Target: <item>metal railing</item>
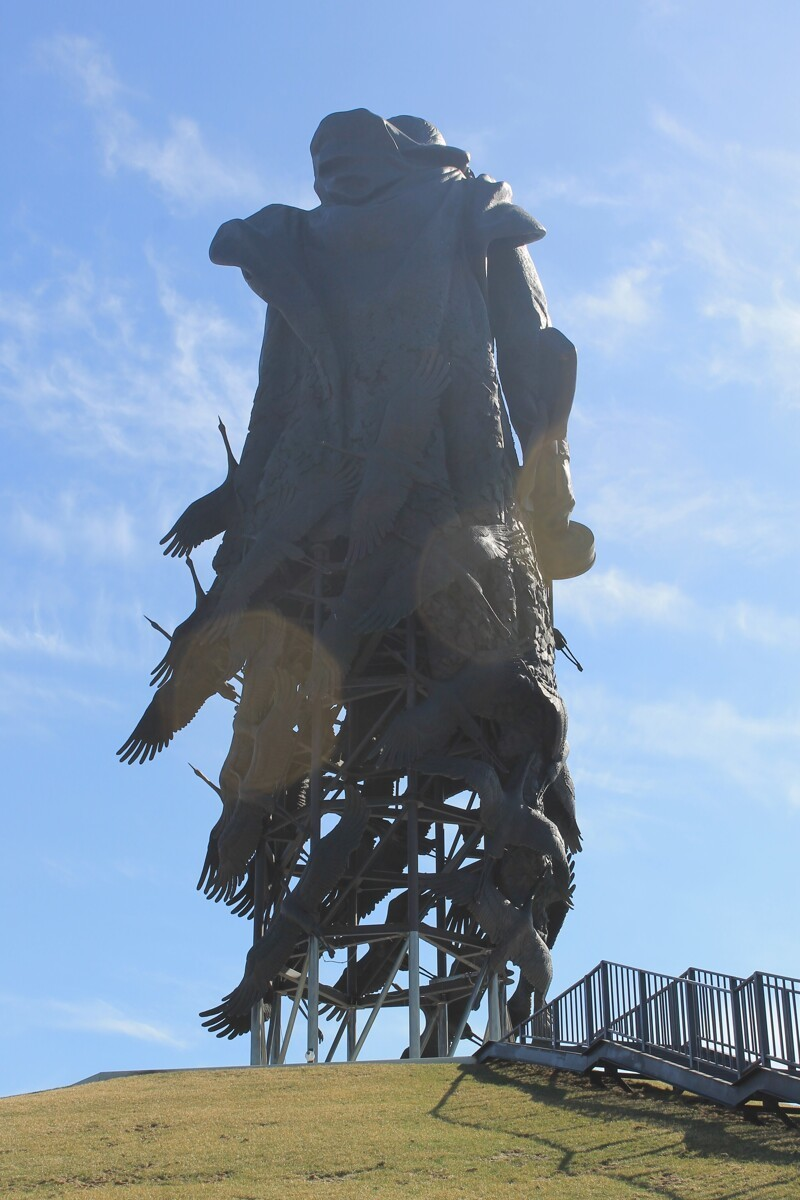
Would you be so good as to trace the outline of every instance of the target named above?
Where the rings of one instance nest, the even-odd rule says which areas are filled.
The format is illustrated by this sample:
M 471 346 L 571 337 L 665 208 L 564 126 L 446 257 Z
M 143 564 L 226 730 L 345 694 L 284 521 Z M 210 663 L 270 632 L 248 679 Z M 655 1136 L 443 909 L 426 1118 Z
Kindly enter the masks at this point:
M 531 1015 L 503 1039 L 566 1051 L 583 1052 L 602 1039 L 732 1081 L 759 1066 L 795 1073 L 800 1072 L 800 980 L 757 972 L 746 979 L 693 968 L 676 977 L 603 961 L 577 983 Z

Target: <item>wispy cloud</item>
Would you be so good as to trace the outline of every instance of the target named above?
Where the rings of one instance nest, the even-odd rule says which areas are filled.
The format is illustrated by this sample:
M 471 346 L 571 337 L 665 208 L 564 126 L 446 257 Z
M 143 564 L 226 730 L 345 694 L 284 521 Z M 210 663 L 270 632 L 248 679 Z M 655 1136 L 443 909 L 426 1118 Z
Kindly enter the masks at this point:
M 678 790 L 694 802 L 723 803 L 731 809 L 737 803 L 780 805 L 800 809 L 800 762 L 796 748 L 800 743 L 800 711 L 771 712 L 765 704 L 760 711 L 744 711 L 724 698 L 681 694 L 650 702 L 636 701 L 598 686 L 578 689 L 573 697 L 571 717 L 575 741 L 580 743 L 582 758 L 593 757 L 595 769 L 623 782 L 621 794 L 630 794 L 632 784 L 642 791 L 663 792 L 665 776 L 670 780 L 669 790 Z
M 141 614 L 141 604 L 137 596 L 121 592 L 111 593 L 100 584 L 87 595 L 82 589 L 83 581 L 77 579 L 73 588 L 66 580 L 53 575 L 49 595 L 46 582 L 32 581 L 15 597 L 6 599 L 7 611 L 0 620 L 0 650 L 4 659 L 30 657 L 33 665 L 36 660 L 49 660 L 54 667 L 58 662 L 113 669 L 140 667 L 153 653 L 155 635 L 148 628 Z M 162 652 L 157 638 L 158 653 Z
M 124 504 L 117 502 L 107 506 L 107 498 L 87 489 L 68 488 L 62 491 L 45 505 L 40 498 L 35 506 L 16 501 L 9 526 L 17 540 L 27 548 L 35 548 L 50 560 L 63 561 L 68 557 L 75 559 L 127 560 L 133 557 L 139 548 L 133 515 Z
M 711 468 L 703 442 L 687 442 L 685 418 L 655 407 L 622 406 L 612 403 L 590 410 L 578 404 L 573 417 L 578 518 L 587 521 L 598 533 L 599 543 L 636 548 L 638 553 L 656 548 L 684 558 L 690 548 L 707 555 L 711 549 L 750 568 L 797 557 L 797 530 L 800 526 L 800 502 L 772 472 L 754 472 L 751 476 L 732 479 Z
M 605 354 L 614 355 L 626 347 L 631 338 L 648 328 L 658 315 L 662 270 L 657 264 L 662 251 L 658 244 L 652 244 L 643 251 L 639 262 L 632 264 L 613 274 L 593 289 L 562 299 L 561 307 L 564 324 L 581 344 L 593 344 Z
M 90 999 L 80 1002 L 50 1001 L 48 1006 L 50 1013 L 49 1025 L 53 1028 L 77 1030 L 98 1034 L 118 1035 L 139 1041 L 167 1045 L 177 1048 L 184 1048 L 186 1043 L 163 1025 L 146 1022 L 128 1014 L 111 1004 L 100 999 Z
M 39 863 L 41 870 L 61 888 L 75 888 L 94 892 L 109 885 L 118 887 L 121 880 L 138 883 L 144 881 L 157 883 L 156 872 L 151 863 L 133 862 L 123 859 L 116 860 L 78 857 L 73 854 L 67 857 L 54 854 L 44 854 Z
M 645 753 L 701 763 L 763 802 L 773 803 L 783 801 L 794 807 L 800 806 L 799 762 L 796 749 L 800 741 L 800 714 L 744 713 L 725 699 L 704 700 L 694 696 L 632 706 L 629 726 Z
M 694 634 L 720 642 L 744 640 L 766 647 L 794 650 L 800 649 L 800 617 L 741 600 L 728 604 L 702 603 L 671 582 L 642 580 L 617 568 L 595 569 L 581 580 L 579 586 L 560 589 L 558 593 L 558 612 L 581 621 L 591 629 L 619 623 L 656 626 Z
M 4 1008 L 13 1011 L 15 1018 L 14 1027 L 36 1027 L 47 1030 L 68 1030 L 88 1032 L 93 1034 L 122 1036 L 137 1041 L 170 1046 L 176 1049 L 185 1049 L 188 1043 L 166 1025 L 156 1021 L 146 1021 L 100 998 L 92 997 L 71 1001 L 45 999 L 6 992 L 0 995 Z
M 542 200 L 557 200 L 581 207 L 592 208 L 596 207 L 621 208 L 630 203 L 631 198 L 620 191 L 615 191 L 610 188 L 604 190 L 596 181 L 584 179 L 575 174 L 559 174 L 561 175 L 537 176 L 525 191 L 530 194 L 532 206 L 536 210 Z
M 750 481 L 735 486 L 694 475 L 690 467 L 658 473 L 642 461 L 621 463 L 619 471 L 600 481 L 591 476 L 592 462 L 585 464 L 584 491 L 580 496 L 585 517 L 606 542 L 642 546 L 691 545 L 707 549 L 716 548 L 738 562 L 755 565 L 779 561 L 796 556 L 795 524 L 800 518 L 797 501 L 774 490 L 758 492 Z M 600 466 L 606 467 L 609 461 L 600 459 Z
M 60 632 L 53 630 L 49 631 L 35 626 L 10 628 L 0 625 L 0 648 L 17 653 L 34 653 L 65 660 L 79 660 L 83 658 L 82 652 L 68 641 Z
M 0 295 L 0 393 L 8 400 L 8 411 L 63 447 L 91 458 L 181 462 L 222 463 L 215 417 L 222 412 L 235 439 L 244 427 L 253 390 L 261 314 L 256 305 L 245 310 L 253 316 L 242 325 L 223 315 L 214 305 L 182 296 L 162 268 L 153 263 L 149 294 L 134 302 L 121 282 L 98 276 L 87 262 L 79 262 L 22 292 Z M 31 313 L 22 323 L 14 315 L 21 311 Z M 147 312 L 146 304 L 152 299 L 153 311 Z
M 720 138 L 681 121 L 667 109 L 655 108 L 651 115 L 655 155 L 607 163 L 593 177 L 574 174 L 533 181 L 528 191 L 534 200 L 544 196 L 580 206 L 606 210 L 596 224 L 597 237 L 614 236 L 608 227 L 616 223 L 629 244 L 634 229 L 658 229 L 663 255 L 658 261 L 629 261 L 584 294 L 561 298 L 558 322 L 572 331 L 572 319 L 580 323 L 580 344 L 602 347 L 605 330 L 597 323 L 609 318 L 611 338 L 605 349 L 613 354 L 663 310 L 668 318 L 659 329 L 659 344 L 674 348 L 671 368 L 711 387 L 734 384 L 751 388 L 760 401 L 800 406 L 800 228 L 796 219 L 800 198 L 800 152 Z M 691 321 L 693 336 L 669 341 Z
M 695 275 L 695 312 L 711 336 L 703 360 L 693 364 L 714 382 L 747 384 L 793 405 L 800 404 L 800 243 L 796 215 L 800 197 L 800 153 L 708 138 L 663 109 L 655 109 L 651 123 L 666 145 L 675 151 L 669 162 L 669 177 L 649 181 L 650 202 L 665 208 L 665 219 L 673 228 L 675 253 Z
M 21 722 L 29 733 L 37 722 L 46 723 L 48 732 L 52 731 L 55 717 L 71 719 L 77 711 L 96 715 L 99 709 L 122 711 L 120 702 L 96 691 L 69 685 L 52 678 L 31 678 L 32 673 L 30 669 L 24 674 L 3 668 L 0 672 L 0 715 L 4 718 L 2 734 L 10 739 L 16 736 L 16 722 Z M 6 648 L 4 643 L 0 643 L 0 647 Z
M 692 623 L 696 606 L 676 585 L 664 582 L 649 582 L 637 579 L 616 568 L 602 570 L 595 567 L 589 574 L 581 579 L 579 587 L 565 587 L 558 591 L 558 611 L 580 619 L 590 626 L 633 620 L 637 622 L 682 628 Z
M 75 85 L 82 102 L 92 115 L 105 167 L 110 173 L 123 169 L 144 175 L 172 205 L 194 208 L 221 199 L 232 199 L 255 204 L 264 193 L 263 184 L 251 169 L 210 149 L 197 123 L 187 116 L 170 116 L 168 130 L 158 137 L 146 132 L 130 110 L 134 96 L 118 77 L 111 61 L 98 42 L 84 36 L 63 34 L 49 39 L 42 47 L 43 60 Z

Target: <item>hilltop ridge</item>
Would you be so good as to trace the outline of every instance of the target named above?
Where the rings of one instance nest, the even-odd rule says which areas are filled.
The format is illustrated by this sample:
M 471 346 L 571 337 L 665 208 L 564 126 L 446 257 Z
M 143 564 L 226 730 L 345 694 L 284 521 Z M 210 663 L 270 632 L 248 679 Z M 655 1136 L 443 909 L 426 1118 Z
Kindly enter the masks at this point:
M 667 1200 L 781 1200 L 800 1195 L 800 1135 L 768 1114 L 753 1122 L 654 1084 L 631 1080 L 632 1093 L 538 1067 L 508 1065 L 361 1063 L 315 1068 L 232 1069 L 132 1076 L 0 1101 L 4 1145 L 0 1154 L 0 1190 L 14 1197 L 59 1198 L 194 1200 L 267 1200 L 326 1195 L 479 1199 L 516 1194 L 570 1200 L 652 1197 Z

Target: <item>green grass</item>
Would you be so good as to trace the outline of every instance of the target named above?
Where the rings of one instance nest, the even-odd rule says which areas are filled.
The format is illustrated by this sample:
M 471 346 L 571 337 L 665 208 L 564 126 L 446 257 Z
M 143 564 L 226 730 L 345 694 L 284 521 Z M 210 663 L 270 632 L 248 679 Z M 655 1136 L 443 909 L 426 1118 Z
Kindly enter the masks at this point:
M 0 1101 L 0 1194 L 16 1197 L 73 1197 L 178 1200 L 203 1196 L 223 1200 L 262 1200 L 333 1196 L 480 1200 L 486 1197 L 540 1197 L 555 1200 L 662 1198 L 669 1200 L 793 1200 L 800 1197 L 800 1133 L 763 1114 L 757 1124 L 657 1085 L 636 1082 L 632 1096 L 614 1086 L 599 1091 L 586 1080 L 540 1068 L 505 1065 L 478 1067 L 453 1064 L 358 1064 L 350 1066 L 190 1072 L 133 1077 Z

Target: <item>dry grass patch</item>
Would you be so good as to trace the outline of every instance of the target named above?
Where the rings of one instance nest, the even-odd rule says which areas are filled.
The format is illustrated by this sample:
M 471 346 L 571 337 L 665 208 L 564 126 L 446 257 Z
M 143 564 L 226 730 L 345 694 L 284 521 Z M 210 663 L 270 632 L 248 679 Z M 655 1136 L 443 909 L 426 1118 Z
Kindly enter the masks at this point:
M 656 1085 L 636 1084 L 634 1096 L 615 1089 L 596 1090 L 585 1080 L 533 1067 L 383 1064 L 347 1066 L 192 1072 L 134 1077 L 1 1101 L 0 1193 L 15 1197 L 159 1200 L 264 1200 L 332 1196 L 479 1200 L 514 1195 L 561 1200 L 660 1198 L 667 1200 L 796 1200 L 800 1195 L 800 1133 L 765 1115 L 757 1125 Z

